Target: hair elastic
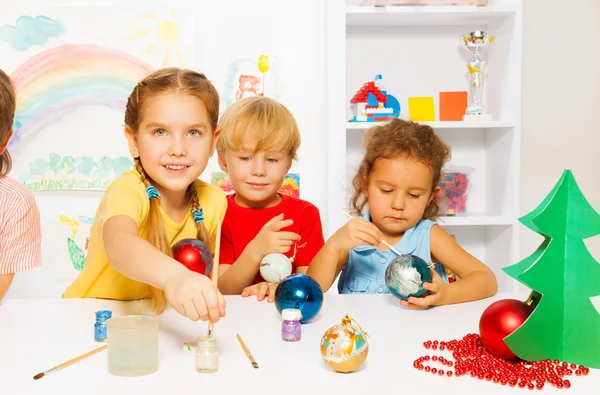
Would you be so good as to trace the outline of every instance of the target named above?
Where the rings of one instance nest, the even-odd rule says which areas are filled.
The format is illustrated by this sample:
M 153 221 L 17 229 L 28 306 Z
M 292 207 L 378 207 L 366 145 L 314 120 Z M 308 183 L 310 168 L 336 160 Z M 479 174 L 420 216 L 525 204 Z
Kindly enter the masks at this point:
M 195 223 L 199 223 L 203 222 L 203 209 L 201 208 L 198 209 L 200 210 L 196 210 L 192 209 L 191 211 L 194 218 Z
M 149 200 L 153 199 L 154 198 L 159 198 L 160 196 L 159 192 L 158 192 L 154 186 L 150 185 L 149 184 L 146 188 L 146 190 Z

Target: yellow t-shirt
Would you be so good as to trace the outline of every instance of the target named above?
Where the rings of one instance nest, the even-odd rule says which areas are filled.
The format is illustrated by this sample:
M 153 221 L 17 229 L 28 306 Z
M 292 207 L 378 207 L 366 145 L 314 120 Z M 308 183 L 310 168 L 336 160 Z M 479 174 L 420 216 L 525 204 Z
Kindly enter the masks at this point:
M 79 275 L 63 294 L 63 298 L 96 298 L 122 300 L 137 300 L 149 297 L 148 290 L 145 284 L 129 279 L 116 270 L 110 263 L 106 253 L 102 236 L 102 229 L 107 220 L 116 216 L 125 215 L 131 218 L 137 223 L 140 237 L 144 234 L 146 220 L 149 210 L 149 200 L 143 183 L 138 172 L 134 170 L 124 173 L 108 187 L 99 206 L 90 234 L 90 243 L 85 266 Z M 222 220 L 226 212 L 227 204 L 224 192 L 219 188 L 197 179 L 196 184 L 200 206 L 203 210 L 204 224 L 214 245 L 218 220 Z M 174 222 L 161 208 L 161 214 L 165 225 L 167 236 L 171 246 L 184 238 L 195 238 L 197 234 L 197 226 L 190 211 L 181 223 Z

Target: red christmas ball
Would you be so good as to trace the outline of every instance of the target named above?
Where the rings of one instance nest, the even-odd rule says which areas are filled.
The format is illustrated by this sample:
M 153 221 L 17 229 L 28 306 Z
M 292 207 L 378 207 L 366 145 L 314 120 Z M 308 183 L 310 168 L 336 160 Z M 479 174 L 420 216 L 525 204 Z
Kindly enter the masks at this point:
M 209 248 L 200 240 L 188 238 L 178 241 L 172 248 L 172 254 L 173 258 L 181 263 L 190 270 L 207 276 L 211 272 L 213 261 L 212 254 Z
M 516 355 L 509 349 L 504 340 L 509 335 L 522 325 L 533 311 L 533 309 L 520 300 L 512 299 L 506 299 L 497 301 L 488 306 L 481 316 L 479 324 L 479 330 L 482 341 L 487 350 L 500 357 L 506 360 L 517 359 Z

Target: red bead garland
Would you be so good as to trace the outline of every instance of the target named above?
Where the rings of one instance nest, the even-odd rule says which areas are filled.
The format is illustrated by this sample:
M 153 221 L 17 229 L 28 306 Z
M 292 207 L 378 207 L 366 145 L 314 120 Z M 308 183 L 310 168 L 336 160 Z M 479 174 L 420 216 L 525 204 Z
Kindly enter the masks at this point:
M 548 360 L 537 362 L 517 361 L 507 361 L 489 352 L 483 345 L 481 338 L 478 334 L 468 334 L 460 340 L 442 341 L 427 341 L 422 344 L 426 349 L 451 351 L 455 362 L 450 361 L 441 356 L 424 356 L 415 360 L 413 365 L 416 369 L 446 377 L 469 375 L 478 379 L 515 387 L 540 390 L 547 383 L 558 388 L 570 388 L 571 382 L 563 377 L 575 374 L 575 376 L 588 375 L 589 368 L 579 365 L 563 362 Z M 451 369 L 444 370 L 424 365 L 423 362 L 431 360 L 449 368 L 454 367 L 454 374 Z

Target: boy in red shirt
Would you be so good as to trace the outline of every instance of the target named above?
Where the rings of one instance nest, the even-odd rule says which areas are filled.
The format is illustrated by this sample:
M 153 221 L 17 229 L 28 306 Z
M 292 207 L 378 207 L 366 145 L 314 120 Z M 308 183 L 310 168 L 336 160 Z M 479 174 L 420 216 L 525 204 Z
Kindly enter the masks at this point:
M 263 257 L 270 253 L 281 253 L 291 258 L 296 248 L 296 255 L 292 264 L 294 273 L 306 273 L 309 264 L 324 244 L 321 222 L 318 209 L 311 203 L 278 193 L 296 155 L 300 142 L 300 134 L 294 118 L 287 108 L 271 99 L 257 96 L 240 100 L 227 109 L 220 121 L 221 133 L 217 141 L 218 160 L 221 167 L 229 175 L 235 194 L 228 196 L 228 206 L 222 226 L 218 288 L 224 294 L 248 296 L 256 294 L 259 301 L 267 297 L 269 302 L 273 302 L 276 285 L 265 282 L 260 275 L 259 266 Z

